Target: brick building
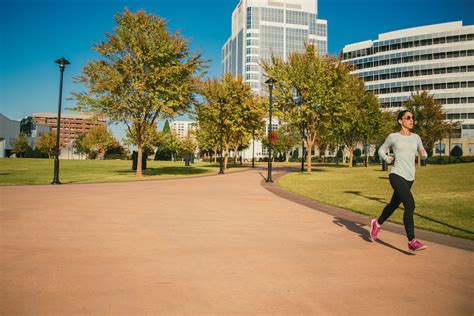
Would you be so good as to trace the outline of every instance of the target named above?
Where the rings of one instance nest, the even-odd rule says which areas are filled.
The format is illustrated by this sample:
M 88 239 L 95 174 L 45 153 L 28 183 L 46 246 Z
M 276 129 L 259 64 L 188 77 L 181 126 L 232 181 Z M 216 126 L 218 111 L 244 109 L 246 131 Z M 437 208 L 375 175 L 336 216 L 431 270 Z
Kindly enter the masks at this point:
M 71 146 L 80 135 L 88 132 L 95 127 L 102 126 L 106 127 L 106 122 L 105 117 L 97 119 L 91 115 L 83 114 L 61 114 L 60 131 L 60 138 L 66 147 Z M 52 113 L 38 112 L 32 114 L 36 124 L 51 125 L 52 133 L 56 135 L 57 119 L 57 113 Z

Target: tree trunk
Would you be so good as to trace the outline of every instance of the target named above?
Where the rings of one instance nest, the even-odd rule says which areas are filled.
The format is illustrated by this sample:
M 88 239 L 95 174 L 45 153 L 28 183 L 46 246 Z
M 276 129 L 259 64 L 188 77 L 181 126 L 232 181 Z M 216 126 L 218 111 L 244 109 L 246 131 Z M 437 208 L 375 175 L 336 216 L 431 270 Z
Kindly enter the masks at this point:
M 289 158 L 291 151 L 290 149 L 287 153 L 286 158 L 286 162 L 289 162 Z
M 234 164 L 237 164 L 238 146 L 239 148 L 238 144 L 236 147 L 235 145 L 233 149 L 234 153 Z
M 217 163 L 217 147 L 219 146 L 215 145 L 217 146 L 214 146 L 213 151 L 214 149 L 214 163 Z
M 100 148 L 97 152 L 96 160 L 104 160 L 105 152 L 105 151 L 101 149 Z
M 313 172 L 312 171 L 312 160 L 311 162 L 312 156 L 312 149 L 314 145 L 314 141 L 312 142 L 308 142 L 307 140 L 306 152 L 306 171 L 309 173 Z
M 351 144 L 349 147 L 349 168 L 350 168 L 354 167 L 352 166 L 353 160 L 353 147 Z
M 142 155 L 143 149 L 141 145 L 138 145 L 137 160 L 137 164 L 136 177 L 142 177 Z
M 229 155 L 227 154 L 225 154 L 226 153 L 228 153 L 230 148 L 228 147 L 230 146 L 226 145 L 225 148 L 224 154 L 224 170 L 227 170 L 228 162 Z

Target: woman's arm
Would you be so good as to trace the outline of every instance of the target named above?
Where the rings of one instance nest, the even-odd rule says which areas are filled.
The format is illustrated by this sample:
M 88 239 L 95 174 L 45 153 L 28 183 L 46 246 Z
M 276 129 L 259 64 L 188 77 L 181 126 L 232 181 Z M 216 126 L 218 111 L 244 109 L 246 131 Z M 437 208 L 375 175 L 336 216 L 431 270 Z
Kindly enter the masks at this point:
M 393 161 L 393 157 L 387 155 L 387 151 L 390 147 L 392 143 L 392 138 L 390 134 L 386 139 L 385 141 L 379 149 L 378 152 L 380 158 L 385 161 L 385 162 L 390 163 Z
M 422 158 L 423 159 L 427 159 L 428 155 L 425 149 L 424 148 L 420 137 L 418 135 L 417 142 L 417 149 L 419 153 L 419 154 Z

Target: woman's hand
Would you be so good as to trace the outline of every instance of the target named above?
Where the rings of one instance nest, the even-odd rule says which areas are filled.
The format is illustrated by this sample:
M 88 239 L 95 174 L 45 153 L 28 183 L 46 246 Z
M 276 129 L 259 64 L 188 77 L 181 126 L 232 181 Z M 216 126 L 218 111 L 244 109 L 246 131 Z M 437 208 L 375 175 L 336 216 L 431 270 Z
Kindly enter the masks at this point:
M 422 159 L 426 159 L 427 155 L 428 157 L 426 150 L 424 149 L 423 148 L 420 152 Z

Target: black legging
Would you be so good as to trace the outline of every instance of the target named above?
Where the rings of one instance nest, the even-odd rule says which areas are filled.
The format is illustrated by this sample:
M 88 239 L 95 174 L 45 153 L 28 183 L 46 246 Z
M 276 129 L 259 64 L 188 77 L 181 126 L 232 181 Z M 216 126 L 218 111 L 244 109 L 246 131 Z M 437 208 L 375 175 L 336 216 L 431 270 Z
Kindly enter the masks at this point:
M 412 194 L 410 190 L 412 185 L 413 185 L 413 181 L 408 181 L 400 176 L 396 174 L 391 173 L 389 176 L 390 183 L 394 191 L 390 203 L 384 208 L 382 213 L 378 220 L 378 224 L 383 224 L 393 213 L 398 207 L 402 202 L 404 206 L 404 214 L 403 219 L 406 232 L 409 241 L 415 238 L 414 227 L 414 218 L 415 202 Z

